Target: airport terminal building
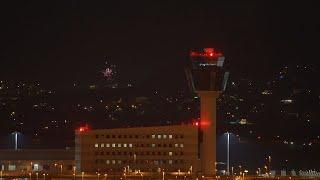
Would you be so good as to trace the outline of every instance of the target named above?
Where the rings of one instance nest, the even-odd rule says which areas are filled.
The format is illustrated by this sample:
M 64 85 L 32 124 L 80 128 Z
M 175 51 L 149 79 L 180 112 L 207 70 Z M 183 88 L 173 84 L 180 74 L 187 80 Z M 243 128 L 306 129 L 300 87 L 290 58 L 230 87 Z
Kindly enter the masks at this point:
M 85 128 L 81 128 L 76 131 L 75 144 L 75 160 L 77 172 L 106 172 L 111 170 L 115 172 L 131 171 L 154 172 L 166 171 L 169 172 L 187 172 L 191 173 L 197 171 L 200 160 L 199 161 L 198 140 L 198 126 L 192 125 L 173 125 L 169 126 L 143 127 L 107 129 L 91 130 Z

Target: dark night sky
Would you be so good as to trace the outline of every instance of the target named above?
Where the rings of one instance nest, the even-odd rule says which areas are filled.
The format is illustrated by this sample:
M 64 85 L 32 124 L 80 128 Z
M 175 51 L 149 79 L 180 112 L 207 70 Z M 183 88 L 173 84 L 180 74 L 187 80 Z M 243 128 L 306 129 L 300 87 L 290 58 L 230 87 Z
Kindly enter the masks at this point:
M 105 55 L 114 63 L 118 65 L 121 75 L 126 79 L 131 79 L 141 85 L 149 83 L 152 79 L 156 79 L 160 86 L 166 84 L 175 84 L 183 78 L 183 66 L 189 49 L 196 47 L 215 47 L 222 50 L 225 54 L 233 74 L 260 78 L 267 72 L 275 70 L 277 66 L 293 61 L 297 62 L 318 63 L 319 31 L 319 12 L 315 4 L 303 2 L 297 3 L 290 1 L 279 3 L 269 3 L 269 1 L 233 1 L 197 1 L 193 3 L 182 1 L 149 1 L 145 3 L 134 1 L 79 1 L 75 0 L 53 1 L 19 1 L 12 1 L 8 4 L 1 4 L 0 77 L 4 79 L 19 80 L 39 80 L 45 84 L 51 84 L 55 87 L 65 85 L 75 81 L 94 82 L 98 71 L 103 69 Z

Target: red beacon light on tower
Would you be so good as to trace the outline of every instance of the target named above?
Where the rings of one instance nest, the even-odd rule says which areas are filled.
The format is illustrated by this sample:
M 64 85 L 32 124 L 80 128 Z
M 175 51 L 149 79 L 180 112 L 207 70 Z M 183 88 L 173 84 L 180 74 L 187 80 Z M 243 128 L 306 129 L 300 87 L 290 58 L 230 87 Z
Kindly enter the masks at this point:
M 203 49 L 191 50 L 190 53 L 190 57 L 192 62 L 197 64 L 199 66 L 215 66 L 222 67 L 223 65 L 224 59 L 225 59 L 222 53 L 218 52 L 213 48 L 205 48 Z
M 88 125 L 83 126 L 79 127 L 76 131 L 80 132 L 78 133 L 83 133 L 89 131 L 89 129 L 90 129 Z

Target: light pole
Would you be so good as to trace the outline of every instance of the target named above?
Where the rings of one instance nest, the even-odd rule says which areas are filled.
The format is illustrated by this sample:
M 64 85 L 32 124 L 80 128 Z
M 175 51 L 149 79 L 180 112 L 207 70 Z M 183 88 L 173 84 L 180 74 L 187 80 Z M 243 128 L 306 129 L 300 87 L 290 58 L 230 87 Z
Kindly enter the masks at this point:
M 29 179 L 31 180 L 32 173 L 29 173 Z
M 163 170 L 162 175 L 162 180 L 165 180 L 165 172 Z
M 100 173 L 98 173 L 97 176 L 98 176 L 98 180 L 99 180 L 100 176 Z
M 269 168 L 268 166 L 269 172 L 270 175 L 271 171 L 271 156 L 268 156 L 268 164 Z
M 245 173 L 248 173 L 248 170 L 244 170 L 243 175 L 242 173 L 243 177 L 242 180 L 244 180 L 245 176 Z
M 107 179 L 107 174 L 104 174 L 105 180 Z
M 45 180 L 46 173 L 45 175 L 45 173 L 43 174 L 44 180 Z
M 38 180 L 38 171 L 36 174 L 36 180 Z
M 81 175 L 81 179 L 83 180 L 84 178 L 84 172 L 82 172 Z
M 76 166 L 73 166 L 73 172 L 74 180 L 75 180 L 76 174 Z
M 2 180 L 3 173 L 2 169 L 0 172 L 0 176 L 1 180 Z
M 19 132 L 16 131 L 12 133 L 14 136 L 15 146 L 15 150 L 18 150 L 18 136 Z
M 227 134 L 227 174 L 230 175 L 230 133 L 229 132 L 225 133 Z
M 62 176 L 63 169 L 63 165 L 61 163 L 60 168 L 60 173 Z

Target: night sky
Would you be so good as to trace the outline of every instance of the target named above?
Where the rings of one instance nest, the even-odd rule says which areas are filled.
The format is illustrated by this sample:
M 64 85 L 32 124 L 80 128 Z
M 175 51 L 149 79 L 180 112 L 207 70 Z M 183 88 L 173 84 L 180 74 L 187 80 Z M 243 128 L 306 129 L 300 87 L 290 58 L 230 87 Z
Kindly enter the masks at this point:
M 105 56 L 111 63 L 116 64 L 123 79 L 128 79 L 141 86 L 156 81 L 155 86 L 172 85 L 167 87 L 173 87 L 181 82 L 184 77 L 183 69 L 189 50 L 195 47 L 214 47 L 224 52 L 233 75 L 259 79 L 264 77 L 265 73 L 276 71 L 278 67 L 287 63 L 296 62 L 319 64 L 318 55 L 320 38 L 319 31 L 319 10 L 315 4 L 304 2 L 295 3 L 291 1 L 272 3 L 268 1 L 233 1 L 193 1 L 193 3 L 182 1 L 88 1 L 67 0 L 61 1 L 21 1 L 2 2 L 0 9 L 1 13 L 0 44 L 0 77 L 5 80 L 15 80 L 38 81 L 56 88 L 63 87 L 76 82 L 92 83 L 104 66 Z

